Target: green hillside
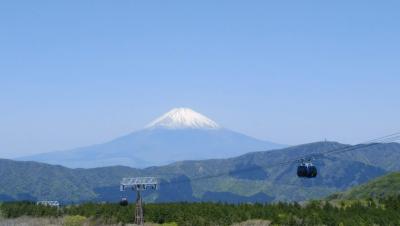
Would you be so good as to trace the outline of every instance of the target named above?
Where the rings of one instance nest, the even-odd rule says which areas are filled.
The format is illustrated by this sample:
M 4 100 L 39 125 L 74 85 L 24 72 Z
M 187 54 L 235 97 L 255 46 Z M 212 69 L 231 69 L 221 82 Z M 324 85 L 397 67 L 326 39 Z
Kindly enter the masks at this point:
M 0 201 L 15 200 L 58 200 L 64 202 L 99 201 L 117 202 L 123 194 L 119 193 L 119 182 L 122 177 L 147 176 L 157 176 L 162 184 L 157 192 L 144 195 L 147 201 L 165 202 L 188 201 L 258 202 L 289 201 L 300 201 L 325 197 L 333 193 L 344 191 L 351 187 L 367 182 L 375 178 L 386 174 L 392 170 L 400 168 L 400 163 L 396 163 L 392 158 L 400 153 L 400 144 L 383 144 L 372 147 L 361 148 L 350 155 L 345 154 L 320 157 L 315 162 L 319 170 L 318 178 L 312 179 L 299 179 L 296 175 L 296 163 L 282 165 L 280 163 L 314 153 L 341 148 L 348 146 L 334 142 L 319 142 L 271 151 L 250 153 L 234 158 L 197 161 L 183 161 L 159 167 L 152 167 L 144 169 L 137 169 L 120 166 L 89 169 L 70 169 L 65 167 L 32 162 L 27 162 L 7 160 L 0 160 Z M 376 152 L 381 152 L 380 158 L 376 159 Z M 127 194 L 132 198 L 132 194 Z
M 345 192 L 336 194 L 331 196 L 330 199 L 350 199 L 352 200 L 357 199 L 380 198 L 400 195 L 400 172 L 395 172 L 372 180 L 364 184 L 355 187 Z

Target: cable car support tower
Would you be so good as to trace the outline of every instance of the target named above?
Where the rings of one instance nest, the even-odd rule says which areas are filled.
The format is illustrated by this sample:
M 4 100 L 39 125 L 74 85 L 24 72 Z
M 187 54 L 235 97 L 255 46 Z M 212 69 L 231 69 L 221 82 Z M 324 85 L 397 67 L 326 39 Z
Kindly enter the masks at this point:
M 157 190 L 158 188 L 158 183 L 156 178 L 154 177 L 137 177 L 133 178 L 123 178 L 120 185 L 120 191 L 125 191 L 131 189 L 135 191 L 136 191 L 136 203 L 135 214 L 134 223 L 137 225 L 144 225 L 143 201 L 142 198 L 141 191 L 150 190 Z

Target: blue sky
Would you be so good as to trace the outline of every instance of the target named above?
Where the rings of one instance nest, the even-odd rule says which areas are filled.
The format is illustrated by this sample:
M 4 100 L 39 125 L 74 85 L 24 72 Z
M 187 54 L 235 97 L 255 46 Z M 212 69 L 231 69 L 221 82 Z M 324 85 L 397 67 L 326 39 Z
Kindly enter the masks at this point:
M 0 5 L 0 157 L 12 157 L 41 152 L 65 149 L 102 142 L 141 128 L 154 118 L 174 107 L 189 107 L 206 115 L 226 127 L 255 137 L 285 144 L 298 144 L 326 139 L 349 143 L 355 143 L 400 130 L 400 41 L 400 26 L 399 1 L 201 1 L 48 1 L 8 1 Z

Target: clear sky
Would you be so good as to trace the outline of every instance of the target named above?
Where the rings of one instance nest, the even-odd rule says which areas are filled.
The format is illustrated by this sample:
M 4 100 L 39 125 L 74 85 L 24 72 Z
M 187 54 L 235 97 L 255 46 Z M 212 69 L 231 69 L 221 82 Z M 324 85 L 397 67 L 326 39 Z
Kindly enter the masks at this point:
M 189 107 L 208 116 L 225 127 L 262 139 L 287 144 L 298 144 L 326 139 L 349 143 L 355 143 L 399 131 L 400 127 L 400 1 L 356 1 L 237 1 L 233 0 L 173 1 L 133 1 L 70 0 L 66 1 L 2 1 L 0 8 L 0 157 L 13 157 L 27 154 L 66 149 L 103 142 L 141 128 L 156 117 L 174 107 Z

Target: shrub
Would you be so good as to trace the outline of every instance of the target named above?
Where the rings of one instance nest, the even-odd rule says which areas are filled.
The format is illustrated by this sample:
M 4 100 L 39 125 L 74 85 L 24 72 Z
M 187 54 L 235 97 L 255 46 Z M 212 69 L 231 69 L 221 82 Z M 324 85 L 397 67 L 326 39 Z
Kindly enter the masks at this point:
M 76 216 L 66 216 L 64 219 L 64 221 L 63 225 L 66 226 L 83 226 L 85 223 L 87 219 L 86 217 L 78 215 L 74 215 Z

